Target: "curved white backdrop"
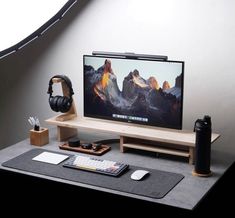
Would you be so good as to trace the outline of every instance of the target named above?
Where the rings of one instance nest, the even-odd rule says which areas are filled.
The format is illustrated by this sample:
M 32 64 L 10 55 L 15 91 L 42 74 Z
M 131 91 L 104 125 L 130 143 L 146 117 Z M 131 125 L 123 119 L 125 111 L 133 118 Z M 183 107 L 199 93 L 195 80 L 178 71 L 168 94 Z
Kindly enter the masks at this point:
M 11 0 L 9 1 L 5 0 L 0 0 L 0 7 L 1 11 L 0 16 L 0 26 L 1 30 L 0 43 L 0 52 L 16 44 L 27 37 L 45 23 L 52 17 L 65 5 L 68 0 Z

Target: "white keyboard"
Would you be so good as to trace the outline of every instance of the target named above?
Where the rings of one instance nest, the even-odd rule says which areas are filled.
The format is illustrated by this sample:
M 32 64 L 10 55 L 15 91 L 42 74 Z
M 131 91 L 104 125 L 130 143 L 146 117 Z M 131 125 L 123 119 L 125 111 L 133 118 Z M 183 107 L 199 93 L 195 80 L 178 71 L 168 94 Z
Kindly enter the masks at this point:
M 75 155 L 71 157 L 62 165 L 65 167 L 90 171 L 100 173 L 109 175 L 113 176 L 117 176 L 119 175 L 125 170 L 129 167 L 129 165 L 113 161 L 108 160 L 104 160 L 96 158 L 85 156 L 77 155 Z

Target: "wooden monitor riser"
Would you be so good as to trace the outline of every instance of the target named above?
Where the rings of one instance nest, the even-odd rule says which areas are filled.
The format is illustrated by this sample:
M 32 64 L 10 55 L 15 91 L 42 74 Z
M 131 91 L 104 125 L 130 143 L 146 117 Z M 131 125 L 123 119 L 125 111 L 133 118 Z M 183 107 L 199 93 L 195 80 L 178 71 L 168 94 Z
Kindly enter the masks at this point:
M 94 130 L 109 133 L 119 134 L 120 138 L 120 151 L 125 152 L 128 148 L 144 150 L 173 155 L 189 158 L 189 164 L 193 164 L 195 159 L 195 133 L 191 131 L 166 129 L 161 128 L 147 127 L 125 124 L 127 123 L 110 122 L 96 119 L 84 118 L 80 118 L 76 117 L 72 119 L 63 121 L 59 121 L 56 116 L 45 121 L 49 124 L 56 125 L 57 127 L 58 140 L 63 141 L 77 134 L 77 129 L 90 130 Z M 221 136 L 218 134 L 212 132 L 211 144 Z

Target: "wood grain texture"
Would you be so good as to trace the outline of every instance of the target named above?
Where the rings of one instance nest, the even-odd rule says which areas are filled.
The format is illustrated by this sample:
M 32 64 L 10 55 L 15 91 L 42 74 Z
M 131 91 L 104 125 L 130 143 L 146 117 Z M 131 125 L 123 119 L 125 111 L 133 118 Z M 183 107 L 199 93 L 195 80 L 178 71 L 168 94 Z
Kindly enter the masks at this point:
M 82 119 L 77 117 L 73 119 L 65 121 L 57 121 L 55 116 L 54 118 L 47 119 L 46 122 L 50 124 L 62 127 L 73 128 L 88 130 L 96 130 L 104 132 L 111 133 L 133 138 L 150 140 L 155 141 L 166 143 L 189 146 L 191 147 L 195 147 L 195 133 L 191 131 L 183 130 L 176 130 L 159 128 L 142 126 L 131 125 L 127 123 L 119 123 L 104 121 L 93 119 Z M 211 141 L 212 143 L 218 139 L 221 135 L 212 132 L 212 137 Z
M 32 145 L 41 146 L 45 145 L 49 143 L 49 130 L 46 128 L 42 128 L 40 131 L 30 130 L 30 144 Z

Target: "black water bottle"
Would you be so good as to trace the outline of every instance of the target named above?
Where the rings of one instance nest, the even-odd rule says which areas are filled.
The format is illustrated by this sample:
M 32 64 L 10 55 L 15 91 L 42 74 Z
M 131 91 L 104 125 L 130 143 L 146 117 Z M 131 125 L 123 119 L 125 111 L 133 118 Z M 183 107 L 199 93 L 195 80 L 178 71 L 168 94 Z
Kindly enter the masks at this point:
M 211 135 L 212 131 L 211 124 L 211 117 L 207 115 L 202 119 L 198 119 L 195 123 L 194 130 L 196 132 L 195 151 L 195 165 L 194 174 L 200 176 L 207 176 L 211 175 L 210 167 L 211 153 Z

